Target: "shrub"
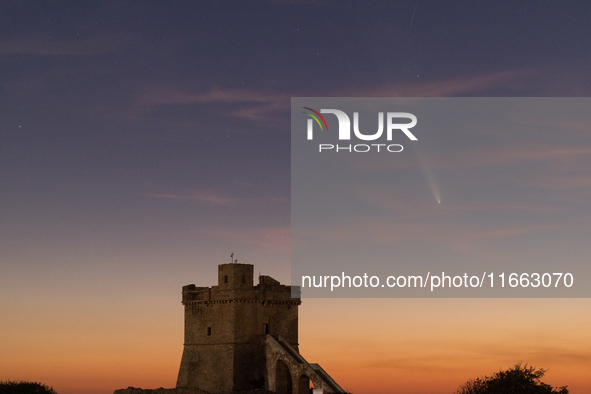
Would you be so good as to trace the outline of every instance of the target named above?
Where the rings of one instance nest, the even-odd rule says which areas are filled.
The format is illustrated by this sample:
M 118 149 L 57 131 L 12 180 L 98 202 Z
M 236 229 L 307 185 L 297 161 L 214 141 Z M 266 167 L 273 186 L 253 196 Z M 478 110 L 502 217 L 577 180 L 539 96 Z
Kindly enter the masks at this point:
M 38 382 L 18 381 L 0 381 L 0 394 L 58 394 L 52 389 L 54 388 Z
M 521 366 L 521 364 L 517 364 L 505 371 L 500 371 L 490 376 L 469 381 L 459 387 L 455 394 L 569 394 L 567 386 L 563 386 L 558 388 L 553 388 L 549 385 L 539 380 L 545 375 L 546 370 L 526 366 Z

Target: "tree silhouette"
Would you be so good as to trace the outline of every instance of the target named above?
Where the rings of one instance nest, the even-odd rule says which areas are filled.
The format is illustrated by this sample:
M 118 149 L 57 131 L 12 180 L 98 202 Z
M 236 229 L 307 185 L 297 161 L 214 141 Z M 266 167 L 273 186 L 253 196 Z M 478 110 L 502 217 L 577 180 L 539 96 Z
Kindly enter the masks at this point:
M 52 389 L 54 388 L 38 382 L 18 381 L 0 381 L 0 394 L 58 394 Z
M 569 394 L 567 386 L 563 386 L 558 388 L 553 388 L 549 385 L 540 381 L 547 370 L 539 369 L 526 365 L 522 366 L 520 363 L 504 371 L 500 371 L 490 376 L 470 380 L 459 387 L 455 394 Z

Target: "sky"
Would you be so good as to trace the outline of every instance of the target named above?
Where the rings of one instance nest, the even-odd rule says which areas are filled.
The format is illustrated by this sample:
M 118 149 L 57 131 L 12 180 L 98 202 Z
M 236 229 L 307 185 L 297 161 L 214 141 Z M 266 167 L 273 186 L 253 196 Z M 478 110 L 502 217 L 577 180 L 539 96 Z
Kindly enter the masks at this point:
M 591 208 L 589 202 L 587 171 L 591 167 L 588 130 L 591 126 L 589 98 L 536 97 L 313 98 L 292 99 L 292 182 L 291 211 L 292 283 L 301 284 L 304 295 L 315 297 L 502 297 L 590 297 L 591 289 L 588 234 Z M 384 112 L 403 111 L 419 120 L 411 129 L 413 140 L 397 129 L 388 132 Z M 368 140 L 337 137 L 349 128 L 337 124 L 331 108 L 351 114 Z M 305 105 L 325 111 L 326 131 L 317 126 L 308 140 L 305 123 L 314 121 L 302 109 Z M 528 277 L 522 276 L 523 286 L 512 287 L 516 273 L 523 273 L 532 279 L 532 286 L 527 285 Z M 382 137 L 372 136 L 382 113 Z M 418 274 L 424 287 L 412 288 Z M 329 278 L 330 286 L 321 285 L 320 277 Z
M 175 2 L 138 1 L 68 2 L 3 1 L 0 10 L 0 379 L 42 381 L 61 394 L 104 394 L 129 386 L 147 388 L 174 387 L 182 353 L 183 313 L 180 294 L 183 284 L 215 285 L 218 264 L 229 262 L 230 255 L 285 283 L 291 282 L 290 205 L 290 100 L 295 97 L 587 97 L 591 91 L 591 4 L 565 1 L 434 2 L 428 1 L 295 1 Z M 555 386 L 569 385 L 572 394 L 591 392 L 591 316 L 589 299 L 309 299 L 300 306 L 300 349 L 307 361 L 319 363 L 342 387 L 354 393 L 450 393 L 467 380 L 522 362 L 549 370 L 543 380 Z M 552 181 L 520 174 L 524 193 L 536 189 L 546 202 L 556 198 L 560 224 L 575 229 L 579 248 L 591 229 L 588 215 L 579 215 L 591 200 L 591 177 L 588 172 L 591 141 L 583 124 L 575 138 L 563 138 L 554 154 L 526 157 L 528 168 L 549 172 Z M 474 148 L 457 157 L 433 161 L 458 179 L 472 179 L 474 168 L 485 168 L 492 180 L 508 171 L 490 151 Z M 423 240 L 425 217 L 407 214 L 402 199 L 389 207 L 399 209 L 416 240 Z M 448 240 L 470 252 L 472 227 L 445 226 Z M 502 159 L 514 160 L 517 150 L 509 150 Z M 493 220 L 495 212 L 483 212 L 481 220 Z M 516 211 L 534 209 L 525 204 L 512 206 Z M 488 249 L 511 259 L 510 252 Z M 509 230 L 500 221 L 494 231 Z M 439 184 L 444 202 L 446 184 Z

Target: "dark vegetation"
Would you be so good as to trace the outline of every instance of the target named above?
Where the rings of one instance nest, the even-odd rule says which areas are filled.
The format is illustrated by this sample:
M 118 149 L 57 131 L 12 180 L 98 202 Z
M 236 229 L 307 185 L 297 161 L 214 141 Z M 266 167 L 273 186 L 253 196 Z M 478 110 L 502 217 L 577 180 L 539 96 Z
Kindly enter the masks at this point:
M 563 386 L 558 388 L 553 388 L 540 380 L 544 375 L 546 370 L 529 367 L 527 365 L 516 364 L 516 365 L 504 371 L 500 371 L 490 376 L 470 380 L 459 387 L 455 394 L 569 394 L 567 386 Z
M 0 394 L 58 394 L 52 389 L 54 388 L 38 382 L 20 381 L 0 381 Z

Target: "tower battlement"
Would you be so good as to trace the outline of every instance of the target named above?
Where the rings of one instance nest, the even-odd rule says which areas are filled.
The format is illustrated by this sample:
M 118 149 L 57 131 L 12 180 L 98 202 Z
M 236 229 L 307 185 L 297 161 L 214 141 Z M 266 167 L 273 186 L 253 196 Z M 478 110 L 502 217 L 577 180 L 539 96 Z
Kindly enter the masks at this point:
M 218 267 L 218 285 L 209 287 L 197 287 L 193 284 L 182 287 L 182 302 L 184 306 L 191 305 L 228 301 L 235 302 L 258 302 L 262 304 L 274 302 L 277 303 L 283 303 L 296 306 L 302 303 L 299 298 L 292 298 L 291 290 L 291 286 L 283 285 L 278 281 L 269 276 L 259 276 L 258 284 L 255 286 L 253 280 L 253 265 L 245 264 L 225 264 Z

